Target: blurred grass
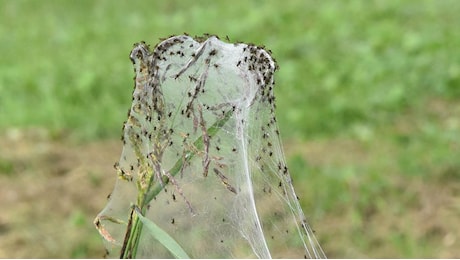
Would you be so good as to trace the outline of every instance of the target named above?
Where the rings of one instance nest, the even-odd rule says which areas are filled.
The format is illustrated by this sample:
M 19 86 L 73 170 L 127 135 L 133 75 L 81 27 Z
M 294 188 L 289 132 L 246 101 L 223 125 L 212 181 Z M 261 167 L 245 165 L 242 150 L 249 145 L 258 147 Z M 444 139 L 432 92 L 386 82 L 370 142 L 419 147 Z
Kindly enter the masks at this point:
M 49 128 L 57 136 L 68 132 L 77 139 L 89 141 L 104 138 L 118 138 L 131 101 L 133 71 L 128 56 L 134 42 L 143 40 L 154 45 L 160 37 L 186 32 L 192 35 L 217 34 L 235 41 L 253 42 L 271 49 L 281 68 L 276 77 L 277 116 L 282 137 L 297 147 L 289 149 L 289 164 L 302 190 L 304 207 L 315 210 L 313 217 L 317 219 L 329 214 L 337 216 L 336 230 L 317 230 L 326 252 L 335 257 L 436 257 L 442 248 L 440 235 L 431 236 L 414 232 L 418 227 L 407 225 L 405 215 L 417 203 L 420 191 L 407 189 L 414 183 L 437 183 L 441 186 L 460 181 L 460 163 L 457 158 L 460 148 L 460 29 L 460 2 L 456 1 L 211 1 L 119 1 L 2 1 L 0 5 L 0 131 L 15 127 L 23 128 L 38 126 Z M 399 216 L 400 222 L 381 231 L 385 224 L 370 222 L 370 234 L 362 231 L 366 222 L 375 212 L 386 213 L 388 218 Z M 328 149 L 317 153 L 306 153 L 298 143 L 317 144 Z M 337 153 L 352 155 L 323 162 L 323 158 Z M 80 245 L 75 256 L 84 256 L 85 245 Z M 1 163 L 0 168 L 11 168 L 8 162 Z
M 42 125 L 57 130 L 68 129 L 85 138 L 113 137 L 120 135 L 119 127 L 129 106 L 133 72 L 127 56 L 134 42 L 144 40 L 155 45 L 160 37 L 186 32 L 192 35 L 208 32 L 238 40 L 263 44 L 272 50 L 281 67 L 277 77 L 278 82 L 277 93 L 281 128 L 284 135 L 305 139 L 314 136 L 327 136 L 352 132 L 356 126 L 377 127 L 387 124 L 403 109 L 423 105 L 423 100 L 435 96 L 457 99 L 460 95 L 460 55 L 456 49 L 460 44 L 459 18 L 460 5 L 455 1 L 359 1 L 322 3 L 305 1 L 259 1 L 238 4 L 200 1 L 191 6 L 185 1 L 159 1 L 155 2 L 121 1 L 115 5 L 109 1 L 81 1 L 70 3 L 47 1 L 2 1 L 0 26 L 2 58 L 0 66 L 1 116 L 0 127 Z

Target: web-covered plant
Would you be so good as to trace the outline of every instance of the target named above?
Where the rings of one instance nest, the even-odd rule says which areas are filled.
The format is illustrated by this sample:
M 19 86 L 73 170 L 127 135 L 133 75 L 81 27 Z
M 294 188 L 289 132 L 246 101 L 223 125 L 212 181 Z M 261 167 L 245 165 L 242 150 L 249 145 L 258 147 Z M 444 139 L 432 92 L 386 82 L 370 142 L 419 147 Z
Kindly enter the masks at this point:
M 145 43 L 137 43 L 129 56 L 134 64 L 135 82 L 132 105 L 123 128 L 123 150 L 120 160 L 115 166 L 118 173 L 117 182 L 106 206 L 94 221 L 106 243 L 109 256 L 126 258 L 139 257 L 159 258 L 182 257 L 209 258 L 265 258 L 278 257 L 301 258 L 305 257 L 316 258 L 325 257 L 303 213 L 294 190 L 281 145 L 275 116 L 274 73 L 277 67 L 269 52 L 260 47 L 249 44 L 238 43 L 234 44 L 222 42 L 216 36 L 192 37 L 182 35 L 168 38 L 157 45 L 152 52 Z

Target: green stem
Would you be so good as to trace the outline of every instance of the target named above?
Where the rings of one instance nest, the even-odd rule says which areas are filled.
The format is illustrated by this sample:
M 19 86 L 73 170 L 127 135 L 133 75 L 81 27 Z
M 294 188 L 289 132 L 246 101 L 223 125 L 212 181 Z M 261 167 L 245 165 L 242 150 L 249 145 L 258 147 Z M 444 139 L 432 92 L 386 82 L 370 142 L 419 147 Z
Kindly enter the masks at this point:
M 136 256 L 143 225 L 138 216 L 134 212 L 134 206 L 131 212 L 123 245 L 121 252 L 120 258 L 125 259 L 132 258 L 136 258 Z M 141 192 L 138 195 L 137 202 L 138 208 L 140 208 L 142 215 L 145 216 L 147 206 L 153 198 L 159 194 L 170 181 L 167 176 L 162 176 L 162 184 L 158 180 L 152 188 L 151 184 L 154 177 L 154 173 L 150 179 L 147 190 L 140 189 Z M 229 119 L 234 112 L 230 109 L 224 116 L 223 118 L 215 122 L 212 126 L 207 129 L 207 134 L 210 138 L 217 134 L 217 133 Z M 169 171 L 172 176 L 174 176 L 178 174 L 182 168 L 184 163 L 187 163 L 195 156 L 196 152 L 192 151 L 188 151 L 185 155 L 185 159 L 179 159 Z M 205 144 L 203 136 L 199 136 L 193 144 L 197 150 L 202 150 Z

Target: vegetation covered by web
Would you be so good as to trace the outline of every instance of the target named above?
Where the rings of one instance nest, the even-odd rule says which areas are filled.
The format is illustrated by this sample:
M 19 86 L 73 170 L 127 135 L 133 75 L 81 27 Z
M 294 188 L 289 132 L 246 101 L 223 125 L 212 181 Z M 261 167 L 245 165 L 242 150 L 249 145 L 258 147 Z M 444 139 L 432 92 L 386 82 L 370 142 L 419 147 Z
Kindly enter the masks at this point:
M 133 101 L 123 128 L 123 150 L 119 162 L 115 164 L 118 175 L 117 182 L 106 206 L 96 218 L 95 224 L 106 242 L 110 256 L 164 258 L 187 256 L 199 258 L 237 258 L 260 257 L 318 258 L 324 255 L 300 207 L 284 157 L 275 116 L 274 73 L 277 67 L 269 52 L 255 45 L 239 43 L 234 44 L 222 42 L 215 36 L 194 38 L 184 35 L 170 37 L 157 45 L 152 52 L 146 43 L 136 44 L 130 55 L 135 70 L 135 87 L 133 93 Z M 160 230 L 162 235 L 151 230 Z

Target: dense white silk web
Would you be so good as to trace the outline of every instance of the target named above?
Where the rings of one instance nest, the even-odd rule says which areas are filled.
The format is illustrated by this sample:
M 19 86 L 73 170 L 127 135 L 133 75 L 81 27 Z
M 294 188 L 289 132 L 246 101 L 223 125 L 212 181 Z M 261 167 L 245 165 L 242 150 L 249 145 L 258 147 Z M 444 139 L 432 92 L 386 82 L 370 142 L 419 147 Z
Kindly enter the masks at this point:
M 269 52 L 260 47 L 241 43 L 234 44 L 222 42 L 215 36 L 196 38 L 183 35 L 171 37 L 158 44 L 152 52 L 145 43 L 136 44 L 130 55 L 135 70 L 135 86 L 132 105 L 123 129 L 123 152 L 116 166 L 119 177 L 107 205 L 94 221 L 106 241 L 109 256 L 119 257 L 121 251 L 126 250 L 125 232 L 133 229 L 134 207 L 173 238 L 191 258 L 305 258 L 325 257 L 303 213 L 293 188 L 280 141 L 275 115 L 275 100 L 273 92 L 276 65 Z M 166 247 L 144 228 L 139 237 L 136 257 L 169 258 L 173 256 Z

